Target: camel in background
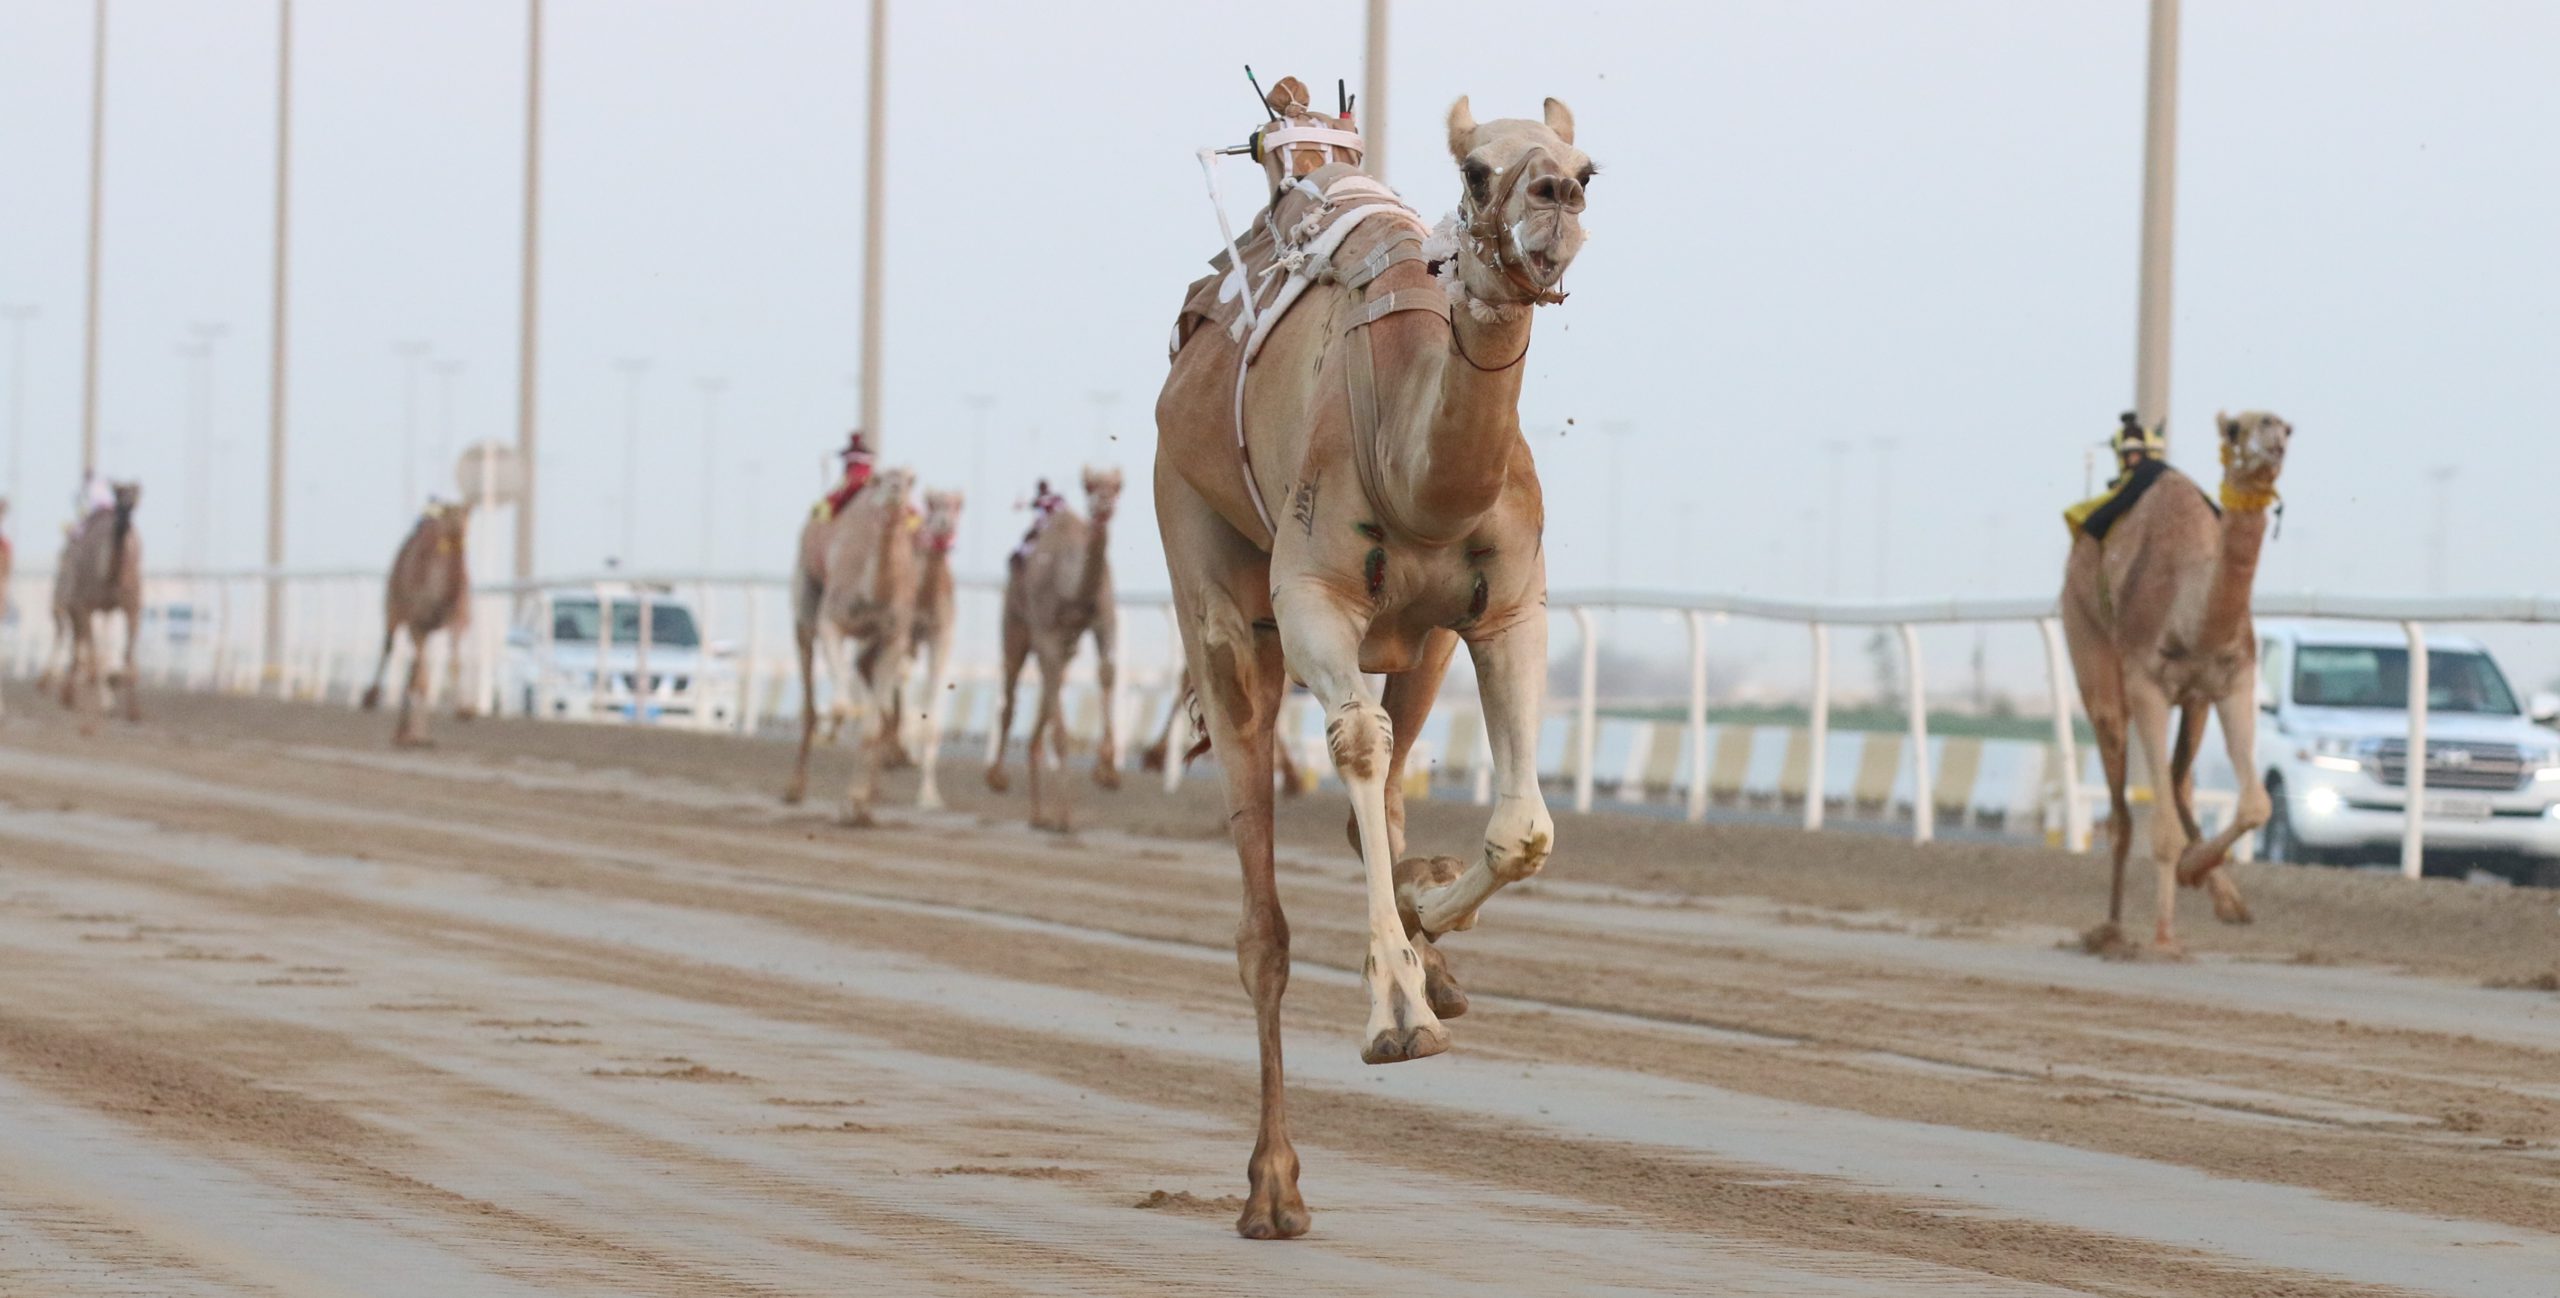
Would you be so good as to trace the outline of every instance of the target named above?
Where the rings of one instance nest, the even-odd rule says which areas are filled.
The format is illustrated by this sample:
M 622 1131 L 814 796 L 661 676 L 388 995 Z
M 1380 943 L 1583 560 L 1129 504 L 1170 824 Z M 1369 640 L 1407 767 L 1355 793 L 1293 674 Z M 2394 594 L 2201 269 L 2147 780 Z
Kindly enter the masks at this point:
M 857 769 L 838 812 L 840 822 L 860 827 L 874 823 L 870 811 L 884 749 L 895 742 L 896 699 L 910 665 L 918 567 L 916 550 L 905 534 L 915 523 L 908 500 L 914 481 L 912 470 L 884 469 L 838 511 L 814 510 L 801 532 L 796 553 L 793 586 L 795 631 L 802 683 L 803 731 L 795 771 L 782 800 L 795 805 L 805 798 L 811 749 L 819 726 L 814 670 L 821 655 L 838 679 L 837 698 L 854 700 Z M 846 640 L 864 649 L 853 671 L 844 672 Z
M 1059 790 L 1054 811 L 1044 795 L 1044 739 L 1054 760 L 1063 762 L 1066 735 L 1061 696 L 1064 677 L 1079 640 L 1090 633 L 1096 647 L 1102 735 L 1094 757 L 1093 779 L 1107 790 L 1120 785 L 1114 712 L 1116 672 L 1116 604 L 1108 558 L 1108 532 L 1124 482 L 1120 471 L 1089 468 L 1082 475 L 1090 519 L 1063 508 L 1038 528 L 1011 564 L 1003 605 L 1003 661 L 999 682 L 1001 700 L 995 759 L 985 772 L 988 786 L 999 793 L 1010 787 L 1003 763 L 1015 708 L 1015 689 L 1027 657 L 1036 654 L 1040 668 L 1040 703 L 1026 741 L 1032 827 L 1062 830 L 1070 829 L 1070 814 L 1063 789 Z
M 65 709 L 75 709 L 83 684 L 100 691 L 101 704 L 111 706 L 110 691 L 122 686 L 126 720 L 140 720 L 136 663 L 142 598 L 142 544 L 132 519 L 141 493 L 137 482 L 112 483 L 112 504 L 93 512 L 68 537 L 56 573 L 53 603 L 58 640 L 68 644 L 60 681 L 60 700 Z M 101 679 L 95 619 L 110 612 L 123 614 L 125 631 L 123 667 Z
M 10 504 L 6 497 L 0 497 L 0 621 L 5 621 L 9 606 L 8 599 L 9 588 L 14 565 L 14 550 L 5 531 L 5 526 Z M 0 700 L 0 715 L 5 715 L 5 702 Z M 26 634 L 26 628 L 22 625 L 20 634 Z
M 394 746 L 425 746 L 428 742 L 425 726 L 428 640 L 439 631 L 447 634 L 447 692 L 455 701 L 457 719 L 468 720 L 475 710 L 460 688 L 460 671 L 471 615 L 467 547 L 471 506 L 431 501 L 401 545 L 385 583 L 385 630 L 375 675 L 360 699 L 363 710 L 376 710 L 381 702 L 382 683 L 400 631 L 407 630 L 411 656 L 393 740 Z
M 1470 926 L 1494 891 L 1537 873 L 1550 854 L 1554 830 L 1537 782 L 1536 751 L 1548 662 L 1542 494 L 1517 411 L 1535 305 L 1563 300 L 1559 284 L 1584 243 L 1585 188 L 1595 173 L 1564 103 L 1546 99 L 1542 120 L 1477 121 L 1462 97 L 1447 117 L 1447 143 L 1463 184 L 1459 210 L 1433 232 L 1388 189 L 1339 159 L 1323 133 L 1265 190 L 1278 195 L 1243 245 L 1245 262 L 1195 282 L 1176 325 L 1176 356 L 1157 406 L 1156 505 L 1185 653 L 1224 778 L 1245 893 L 1237 960 L 1258 1021 L 1261 1119 L 1237 1231 L 1250 1238 L 1297 1237 L 1310 1227 L 1285 1116 L 1280 1017 L 1291 957 L 1273 860 L 1273 724 L 1291 676 L 1305 684 L 1325 711 L 1329 752 L 1347 793 L 1368 887 L 1364 1062 L 1387 1063 L 1439 1054 L 1450 1042 L 1442 1021 L 1465 1007 L 1434 940 Z M 1401 769 L 1461 641 L 1474 657 L 1494 759 L 1497 801 L 1477 860 L 1403 860 Z M 1323 131 L 1297 88 L 1280 82 L 1268 100 L 1290 130 Z M 1271 292 L 1260 272 L 1271 265 L 1318 269 Z M 1253 294 L 1260 324 L 1229 328 L 1240 294 Z M 1363 673 L 1389 675 L 1382 700 Z M 1360 220 L 1347 238 L 1325 222 Z
M 2173 921 L 2176 886 L 2209 885 L 2218 919 L 2243 924 L 2252 917 L 2225 863 L 2234 843 L 2266 822 L 2271 805 L 2253 758 L 2257 648 L 2250 608 L 2252 585 L 2292 430 L 2288 422 L 2268 412 L 2246 412 L 2236 417 L 2216 416 L 2224 469 L 2219 512 L 2197 483 L 2171 468 L 2117 520 L 2103 542 L 2075 531 L 2061 597 L 2062 627 L 2109 786 L 2112 869 L 2108 920 L 2088 936 L 2092 950 L 2119 949 L 2126 864 L 2133 830 L 2126 796 L 2128 729 L 2141 745 L 2154 797 L 2148 840 L 2159 878 L 2154 949 L 2179 954 Z M 2234 817 L 2221 833 L 2205 841 L 2193 812 L 2193 764 L 2209 707 L 2217 714 L 2240 791 Z M 2174 709 L 2180 717 L 2175 750 L 2169 747 L 2168 717 Z
M 1194 696 L 1194 684 L 1187 667 L 1181 675 L 1156 740 L 1140 753 L 1141 770 L 1149 772 L 1163 772 L 1172 756 L 1170 750 L 1174 726 Z M 1282 798 L 1295 799 L 1302 793 L 1301 776 L 1291 744 L 1275 732 L 1274 753 L 1278 789 Z M 1210 748 L 1206 735 L 1194 725 L 1194 747 L 1180 756 L 1185 766 Z
M 941 712 L 948 704 L 951 683 L 947 677 L 956 621 L 956 597 L 950 557 L 957 538 L 964 497 L 959 491 L 926 491 L 923 525 L 916 538 L 917 575 L 910 638 L 910 655 L 921 653 L 926 663 L 925 690 L 915 709 L 901 709 L 900 717 L 913 716 L 920 725 L 913 758 L 921 767 L 917 806 L 926 809 L 940 809 L 944 805 L 937 782 Z

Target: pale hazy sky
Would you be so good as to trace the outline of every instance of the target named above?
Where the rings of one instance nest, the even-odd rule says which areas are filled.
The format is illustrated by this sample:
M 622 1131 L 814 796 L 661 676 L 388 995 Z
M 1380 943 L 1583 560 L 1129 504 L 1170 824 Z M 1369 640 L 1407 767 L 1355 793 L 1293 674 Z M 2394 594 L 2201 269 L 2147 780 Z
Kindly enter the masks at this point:
M 2061 507 L 2131 389 L 2145 16 L 2142 0 L 1550 5 L 1402 0 L 1395 11 L 1390 178 L 1431 214 L 1455 197 L 1439 120 L 1459 92 L 1486 118 L 1565 98 L 1602 165 L 1570 304 L 1542 312 L 1522 412 L 1541 457 L 1555 586 L 1604 584 L 1615 521 L 1622 583 L 1814 596 L 1833 565 L 1841 596 L 1900 595 L 2041 593 L 2058 580 Z M 2178 458 L 2210 479 L 2212 411 L 2267 406 L 2296 423 L 2286 519 L 2260 588 L 2410 592 L 2424 588 L 2429 466 L 2455 466 L 2454 589 L 2560 591 L 2551 494 L 2560 349 L 2560 6 L 2533 1 L 2187 0 L 2172 430 Z M 717 564 L 778 569 L 827 451 L 853 420 L 864 12 L 853 0 L 554 0 L 549 6 L 542 343 L 543 567 L 586 568 L 617 548 L 624 389 L 615 358 L 644 356 L 641 564 L 691 566 L 701 558 L 703 376 L 721 376 Z M 1031 476 L 1106 457 L 1129 466 L 1134 490 L 1115 547 L 1126 587 L 1162 584 L 1144 487 L 1169 314 L 1217 240 L 1191 150 L 1239 138 L 1254 120 L 1238 64 L 1323 84 L 1361 76 L 1359 3 L 902 3 L 892 10 L 885 427 L 892 458 L 974 491 L 973 569 L 987 570 Z M 458 360 L 458 438 L 512 436 L 524 20 L 519 0 L 304 0 L 297 5 L 291 561 L 380 564 L 409 517 L 400 490 L 402 338 Z M 187 511 L 185 338 L 190 321 L 227 322 L 215 359 L 219 563 L 254 560 L 263 472 L 275 13 L 271 0 L 113 0 L 110 49 L 101 420 L 109 470 L 143 477 L 156 563 L 174 563 Z M 51 535 L 75 477 L 89 0 L 0 0 L 0 302 L 31 303 L 21 539 Z M 1894 437 L 1892 510 L 1879 533 L 1876 437 Z M 985 472 L 974 472 L 972 392 L 992 395 Z M 1852 442 L 1834 519 L 1824 443 Z M 434 379 L 420 396 L 423 446 L 439 436 Z M 1253 172 L 1235 163 L 1229 193 L 1240 219 Z

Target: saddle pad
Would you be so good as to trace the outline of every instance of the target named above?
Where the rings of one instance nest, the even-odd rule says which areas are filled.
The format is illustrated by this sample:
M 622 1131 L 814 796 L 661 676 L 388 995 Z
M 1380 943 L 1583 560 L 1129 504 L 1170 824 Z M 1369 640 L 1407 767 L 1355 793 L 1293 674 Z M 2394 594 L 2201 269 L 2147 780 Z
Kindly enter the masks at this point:
M 1338 282 L 1406 233 L 1424 229 L 1420 216 L 1358 168 L 1335 162 L 1283 188 L 1236 241 L 1245 263 L 1243 276 L 1236 276 L 1224 249 L 1209 260 L 1214 272 L 1189 285 L 1174 328 L 1170 351 L 1177 353 L 1203 324 L 1216 324 L 1241 341 L 1244 292 L 1251 291 L 1259 309 L 1277 305 L 1283 314 L 1295 301 L 1283 297 L 1283 286 L 1293 271 L 1306 270 L 1315 283 Z M 1347 220 L 1361 221 L 1320 257 L 1308 259 L 1307 250 L 1325 248 L 1336 225 Z M 1362 209 L 1388 203 L 1401 211 L 1401 215 L 1363 221 Z

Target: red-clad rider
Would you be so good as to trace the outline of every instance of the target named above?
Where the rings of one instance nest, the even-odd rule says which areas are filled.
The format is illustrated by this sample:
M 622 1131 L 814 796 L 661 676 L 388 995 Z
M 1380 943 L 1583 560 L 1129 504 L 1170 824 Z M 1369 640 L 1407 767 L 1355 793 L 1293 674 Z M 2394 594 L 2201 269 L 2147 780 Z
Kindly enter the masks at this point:
M 845 448 L 839 453 L 844 463 L 844 479 L 826 498 L 828 517 L 836 516 L 868 482 L 872 475 L 876 457 L 868 445 L 864 433 L 857 429 L 850 433 Z

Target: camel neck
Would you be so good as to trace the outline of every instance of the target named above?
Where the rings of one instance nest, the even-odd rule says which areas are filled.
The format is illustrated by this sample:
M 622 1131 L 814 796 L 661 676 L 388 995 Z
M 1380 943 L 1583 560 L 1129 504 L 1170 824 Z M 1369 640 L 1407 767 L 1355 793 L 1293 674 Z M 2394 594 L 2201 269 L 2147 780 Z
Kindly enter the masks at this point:
M 1108 568 L 1108 541 L 1109 515 L 1103 515 L 1090 520 L 1085 541 L 1086 551 L 1080 575 L 1079 600 L 1088 603 L 1098 601 L 1106 587 Z
M 2208 593 L 2199 642 L 2208 646 L 2224 644 L 2244 634 L 2248 619 L 2253 583 L 2268 525 L 2267 511 L 2260 509 L 2228 509 L 2221 519 L 2221 541 L 2212 583 Z
M 1530 313 L 1521 310 L 1513 319 L 1488 322 L 1475 319 L 1463 304 L 1457 304 L 1451 318 L 1451 342 L 1433 402 L 1401 423 L 1401 434 L 1378 448 L 1385 470 L 1383 486 L 1396 497 L 1387 510 L 1399 527 L 1424 541 L 1442 545 L 1464 536 L 1498 500 L 1509 472 L 1509 455 L 1518 438 L 1518 401 L 1532 329 Z

